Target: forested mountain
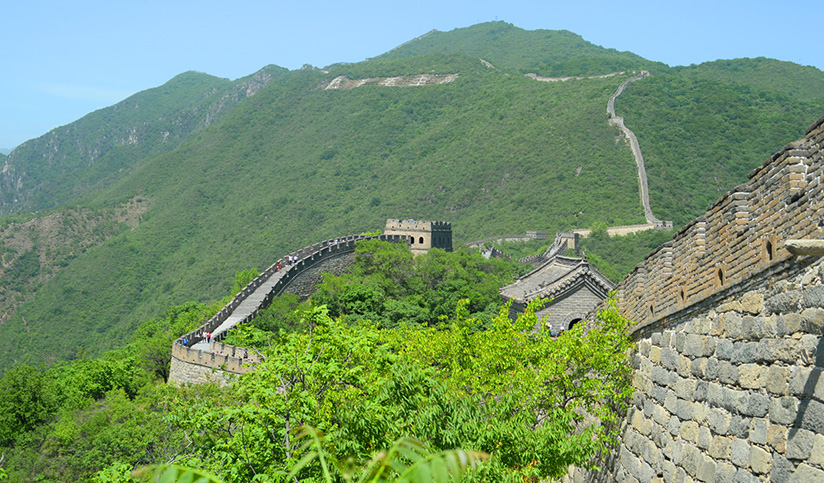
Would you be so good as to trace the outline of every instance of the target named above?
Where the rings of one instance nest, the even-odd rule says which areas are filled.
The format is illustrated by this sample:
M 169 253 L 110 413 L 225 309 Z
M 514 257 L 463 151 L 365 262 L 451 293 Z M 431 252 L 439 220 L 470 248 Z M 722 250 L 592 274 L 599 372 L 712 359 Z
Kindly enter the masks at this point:
M 0 174 L 0 226 L 4 231 L 0 276 L 0 368 L 18 361 L 52 361 L 115 346 L 132 332 L 139 321 L 185 301 L 212 301 L 226 293 L 233 273 L 248 268 L 262 268 L 284 253 L 325 238 L 383 227 L 386 217 L 451 221 L 457 243 L 494 234 L 644 222 L 633 157 L 617 128 L 607 124 L 606 101 L 633 72 L 645 69 L 653 75 L 630 85 L 616 103 L 616 112 L 638 136 L 647 164 L 653 210 L 659 218 L 685 223 L 725 191 L 746 180 L 746 173 L 790 140 L 800 138 L 808 124 L 821 115 L 822 71 L 764 59 L 716 62 L 676 69 L 631 54 L 595 46 L 569 32 L 525 31 L 500 21 L 443 33 L 434 32 L 366 62 L 292 71 L 272 66 L 236 82 L 190 72 L 19 146 L 5 159 Z M 619 72 L 614 76 L 544 83 L 525 76 L 597 76 Z M 93 220 L 98 234 L 85 239 L 80 220 Z M 426 73 L 444 81 L 413 87 Z

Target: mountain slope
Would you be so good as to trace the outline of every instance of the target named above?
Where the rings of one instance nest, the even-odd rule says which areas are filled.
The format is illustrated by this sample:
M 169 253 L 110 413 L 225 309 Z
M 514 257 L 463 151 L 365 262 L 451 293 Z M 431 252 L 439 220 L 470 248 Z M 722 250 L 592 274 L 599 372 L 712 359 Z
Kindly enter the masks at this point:
M 94 190 L 124 176 L 144 160 L 173 149 L 184 139 L 203 129 L 232 109 L 241 99 L 252 95 L 261 87 L 287 70 L 270 65 L 251 76 L 233 82 L 196 72 L 182 73 L 162 86 L 138 93 L 113 106 L 96 111 L 68 125 L 57 128 L 45 135 L 21 144 L 5 159 L 4 168 L 0 173 L 0 214 L 24 210 L 34 210 L 54 207 L 90 190 Z
M 584 40 L 581 36 L 565 30 L 558 31 L 544 30 L 527 31 L 501 21 L 480 24 L 447 32 L 434 31 L 402 45 L 378 57 L 378 59 L 391 59 L 408 58 L 437 53 L 462 53 L 482 58 L 501 70 L 513 70 L 521 73 L 534 72 L 540 75 L 555 76 L 599 75 L 615 71 L 661 67 L 665 65 L 651 62 L 635 54 L 600 47 Z
M 165 105 L 144 106 L 164 127 L 173 119 L 190 119 L 175 146 L 157 144 L 134 158 L 135 146 L 114 146 L 111 165 L 98 173 L 78 160 L 47 167 L 38 183 L 24 184 L 27 206 L 52 206 L 69 200 L 74 208 L 112 213 L 136 199 L 146 204 L 133 226 L 119 226 L 32 288 L 24 303 L 0 327 L 0 368 L 16 362 L 70 358 L 80 347 L 92 354 L 117 344 L 144 318 L 159 314 L 170 305 L 190 300 L 209 301 L 224 295 L 234 272 L 252 267 L 263 268 L 280 255 L 325 238 L 381 228 L 388 217 L 452 221 L 456 244 L 494 234 L 643 222 L 635 166 L 625 139 L 607 122 L 606 101 L 632 73 L 563 82 L 539 82 L 522 74 L 557 75 L 605 74 L 635 66 L 651 70 L 652 76 L 630 85 L 616 104 L 616 111 L 637 134 L 647 163 L 653 210 L 661 219 L 686 220 L 704 211 L 708 200 L 744 181 L 746 173 L 787 142 L 800 136 L 821 105 L 808 95 L 790 95 L 824 75 L 817 71 L 776 83 L 735 84 L 724 80 L 724 65 L 706 66 L 701 80 L 630 54 L 595 47 L 566 32 L 526 31 L 495 22 L 422 38 L 367 62 L 288 72 L 275 68 L 269 81 L 256 83 L 253 96 L 246 95 L 249 79 L 189 93 L 196 103 L 173 100 L 181 115 L 162 114 Z M 131 127 L 133 112 L 122 109 L 106 111 L 111 125 Z M 83 146 L 102 140 L 93 130 L 76 133 Z M 445 81 L 418 87 L 390 87 L 416 84 L 434 74 Z M 354 89 L 326 89 L 345 77 Z M 41 158 L 50 144 L 37 139 Z M 146 131 L 161 129 L 147 120 Z M 27 214 L 35 220 L 47 214 Z

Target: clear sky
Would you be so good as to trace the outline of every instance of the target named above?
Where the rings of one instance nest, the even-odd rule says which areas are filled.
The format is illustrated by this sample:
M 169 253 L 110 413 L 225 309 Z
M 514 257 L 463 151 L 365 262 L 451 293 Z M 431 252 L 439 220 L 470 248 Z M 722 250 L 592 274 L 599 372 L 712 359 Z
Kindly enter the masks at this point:
M 630 52 L 671 65 L 686 65 L 721 59 L 763 56 L 824 69 L 824 47 L 817 21 L 824 11 L 820 0 L 692 0 L 686 1 L 650 0 L 544 0 L 534 1 L 368 0 L 352 1 L 252 0 L 242 1 L 202 0 L 0 0 L 0 148 L 9 148 L 117 102 L 138 91 L 161 85 L 179 73 L 195 70 L 230 79 L 246 76 L 271 63 L 294 70 L 307 63 L 320 67 L 337 62 L 358 62 L 385 52 L 433 29 L 446 31 L 488 21 L 503 20 L 525 29 L 569 30 L 598 45 Z

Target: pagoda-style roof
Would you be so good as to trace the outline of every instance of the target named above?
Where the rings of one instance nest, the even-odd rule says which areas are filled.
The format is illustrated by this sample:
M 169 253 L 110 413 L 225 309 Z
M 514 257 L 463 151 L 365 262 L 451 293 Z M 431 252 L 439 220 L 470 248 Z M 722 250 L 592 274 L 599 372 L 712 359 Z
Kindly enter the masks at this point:
M 571 257 L 556 255 L 545 262 L 532 271 L 518 279 L 513 283 L 502 288 L 500 292 L 503 297 L 514 300 L 517 304 L 525 304 L 536 298 L 561 298 L 571 291 L 585 285 L 593 292 L 605 298 L 611 290 L 615 289 L 615 284 L 591 266 L 585 258 Z

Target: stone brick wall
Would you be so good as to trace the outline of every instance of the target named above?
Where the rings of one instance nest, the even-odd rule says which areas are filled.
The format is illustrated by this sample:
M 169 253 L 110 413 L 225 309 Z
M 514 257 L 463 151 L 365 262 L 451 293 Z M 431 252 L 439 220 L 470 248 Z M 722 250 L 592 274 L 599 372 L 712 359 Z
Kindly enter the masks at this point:
M 805 138 L 789 145 L 751 173 L 749 182 L 734 189 L 711 207 L 707 213 L 679 231 L 672 240 L 655 251 L 619 285 L 620 311 L 640 323 L 632 331 L 637 344 L 633 357 L 635 397 L 622 427 L 620 446 L 603 458 L 604 471 L 596 474 L 574 469 L 568 479 L 575 481 L 677 482 L 824 481 L 824 341 L 824 259 L 807 256 L 794 257 L 783 247 L 787 239 L 824 239 L 822 186 L 824 130 L 824 116 L 811 126 Z
M 249 313 L 244 313 L 238 323 L 247 323 L 270 304 L 273 297 L 285 293 L 294 293 L 304 298 L 309 296 L 314 290 L 314 285 L 320 282 L 324 272 L 340 273 L 354 261 L 355 243 L 360 240 L 373 238 L 393 242 L 405 242 L 405 237 L 398 235 L 383 235 L 373 236 L 351 235 L 317 243 L 290 254 L 297 257 L 299 261 L 291 265 L 287 264 L 285 257 L 278 260 L 245 287 L 219 312 L 196 329 L 180 337 L 172 345 L 172 362 L 169 381 L 175 383 L 200 383 L 210 381 L 227 381 L 230 374 L 241 374 L 251 369 L 245 363 L 254 364 L 255 360 L 246 360 L 240 355 L 246 353 L 245 349 L 218 343 L 225 337 L 226 332 L 216 333 L 217 329 L 231 316 L 238 316 L 235 312 L 242 303 L 271 277 L 277 276 L 278 280 L 256 308 Z M 201 350 L 191 347 L 205 340 L 205 335 L 210 332 L 214 334 L 208 350 Z M 188 342 L 188 347 L 181 344 L 184 337 Z M 219 371 L 222 375 L 215 375 Z

